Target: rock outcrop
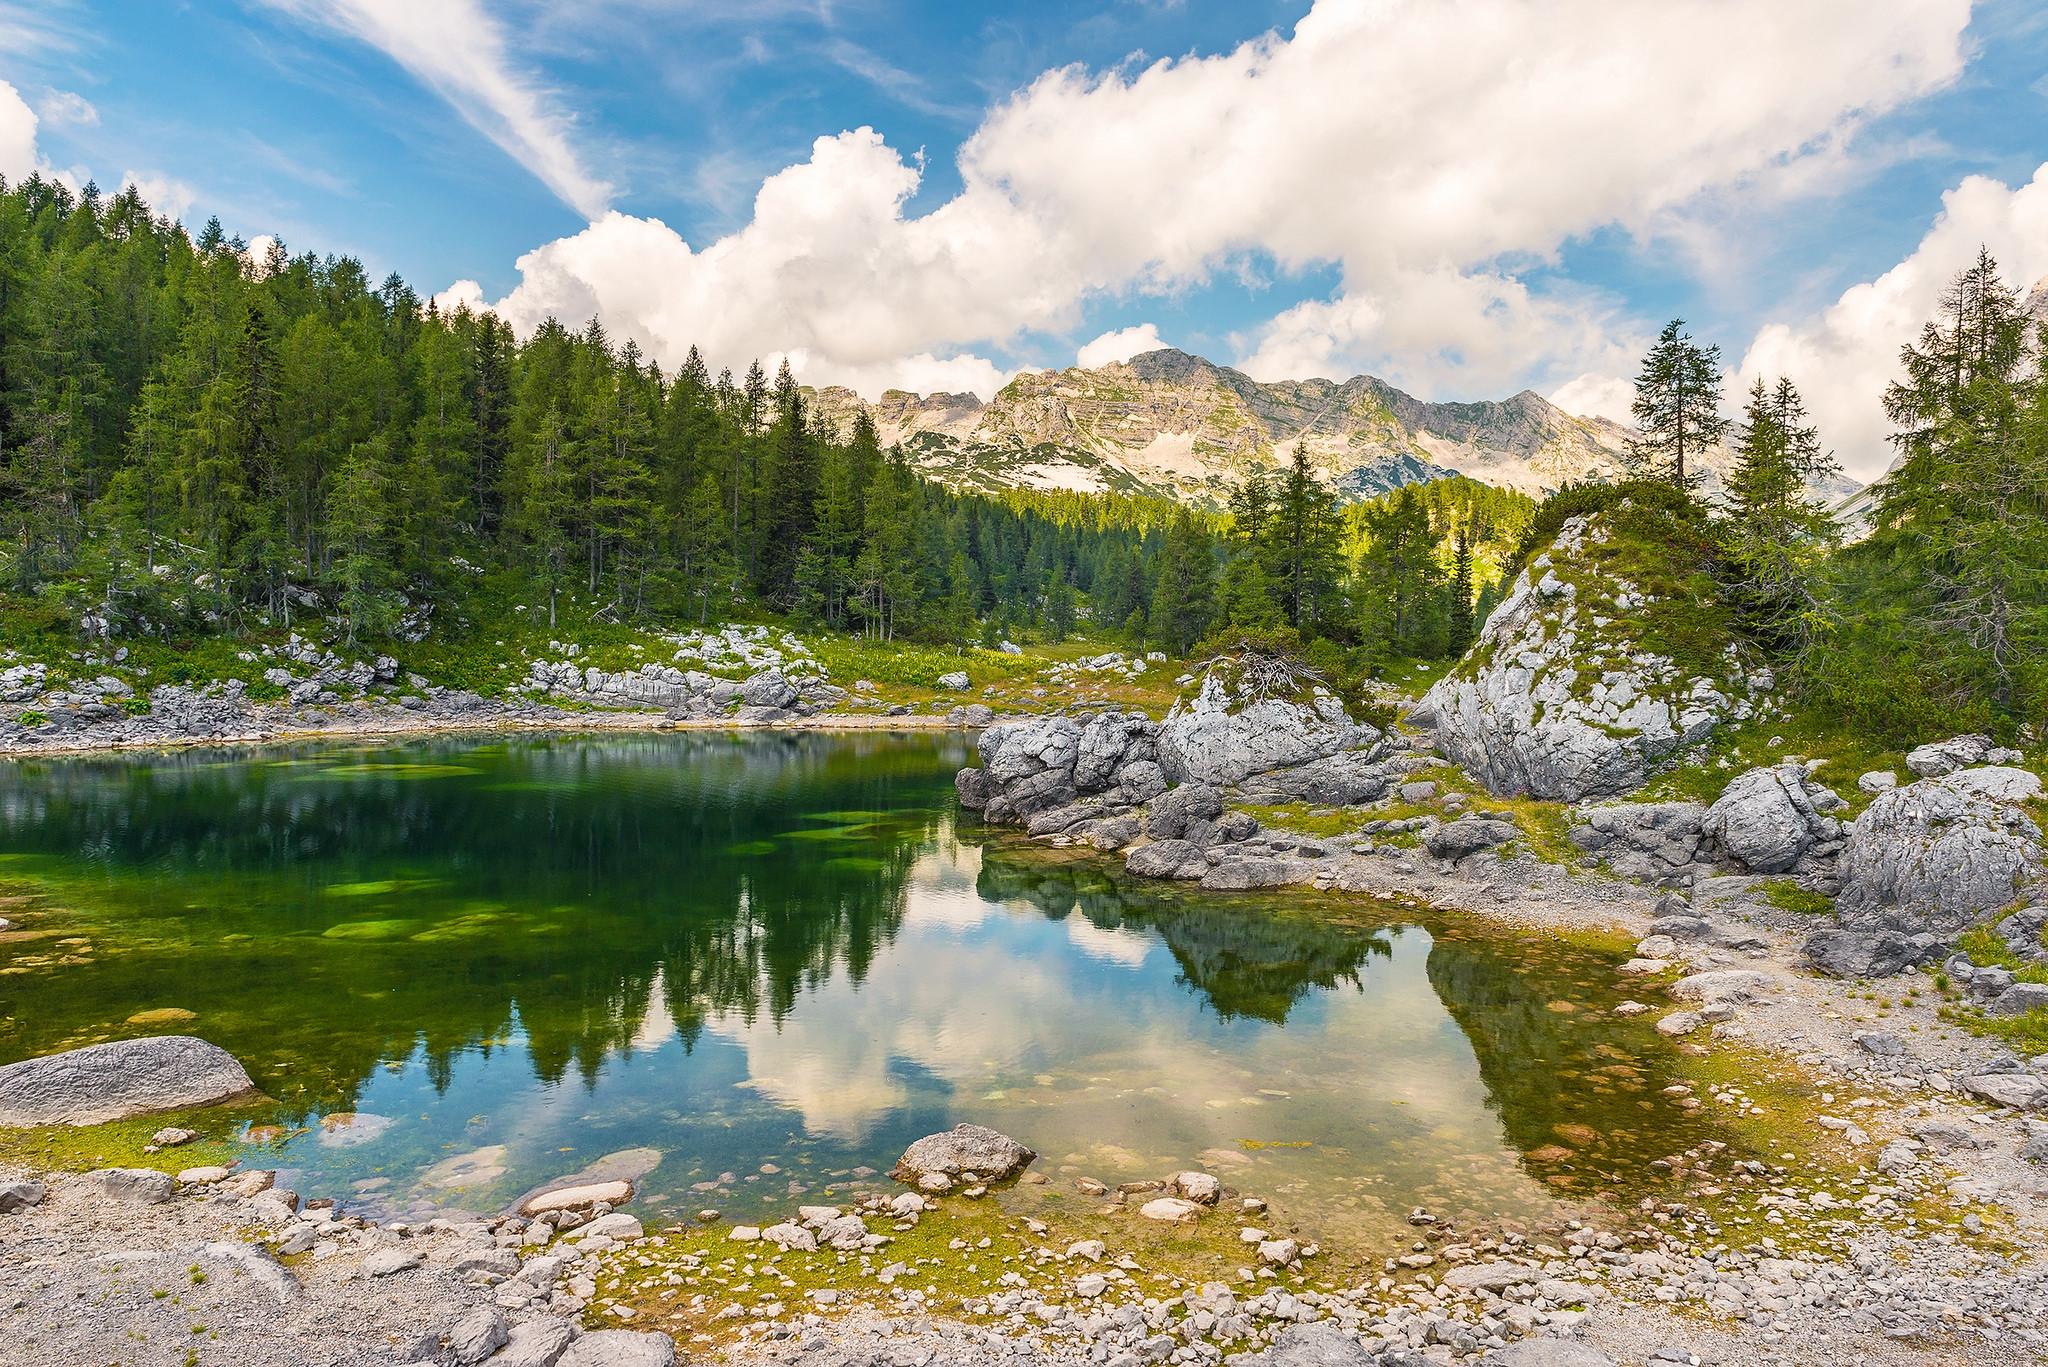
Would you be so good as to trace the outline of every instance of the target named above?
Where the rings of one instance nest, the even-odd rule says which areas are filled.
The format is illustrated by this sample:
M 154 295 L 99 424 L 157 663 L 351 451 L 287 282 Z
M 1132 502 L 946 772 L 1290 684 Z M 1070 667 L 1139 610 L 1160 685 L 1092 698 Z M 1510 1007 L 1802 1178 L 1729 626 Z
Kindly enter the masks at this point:
M 1627 794 L 1642 785 L 1656 766 L 1681 750 L 1700 744 L 1725 722 L 1748 716 L 1770 676 L 1745 672 L 1732 644 L 1714 676 L 1690 672 L 1671 659 L 1636 644 L 1629 633 L 1648 602 L 1643 592 L 1595 562 L 1609 535 L 1600 519 L 1581 517 L 1567 522 L 1549 549 L 1522 571 L 1460 665 L 1430 689 L 1410 719 L 1433 730 L 1437 749 L 1497 794 L 1570 800 Z
M 0 1126 L 93 1125 L 161 1111 L 210 1105 L 252 1092 L 255 1086 L 242 1066 L 226 1050 L 189 1036 L 158 1036 L 99 1044 L 0 1067 Z
M 1177 700 L 1158 730 L 1160 763 L 1169 781 L 1229 785 L 1241 783 L 1253 775 L 1302 766 L 1347 752 L 1369 750 L 1385 738 L 1377 729 L 1351 721 L 1339 700 L 1324 694 L 1302 704 L 1278 698 L 1236 698 L 1221 672 L 1213 670 L 1206 674 L 1192 700 Z

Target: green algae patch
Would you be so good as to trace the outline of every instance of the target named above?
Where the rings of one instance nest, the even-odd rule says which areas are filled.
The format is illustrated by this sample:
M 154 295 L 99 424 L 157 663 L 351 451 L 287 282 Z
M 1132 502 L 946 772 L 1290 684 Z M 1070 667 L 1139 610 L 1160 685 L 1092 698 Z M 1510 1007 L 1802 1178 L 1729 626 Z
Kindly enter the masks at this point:
M 483 771 L 471 766 L 445 763 L 363 762 L 303 771 L 302 776 L 309 778 L 358 778 L 433 779 L 476 775 Z
M 323 896 L 340 898 L 379 897 L 424 891 L 440 884 L 440 879 L 393 877 L 386 878 L 326 884 L 321 890 Z
M 410 938 L 421 931 L 425 923 L 417 919 L 401 918 L 340 923 L 321 931 L 321 938 L 329 940 L 358 941 L 386 941 Z
M 235 1138 L 253 1116 L 267 1116 L 276 1110 L 274 1104 L 262 1098 L 250 1098 L 213 1107 L 164 1112 L 93 1126 L 55 1126 L 14 1129 L 0 1127 L 0 1163 L 36 1171 L 84 1172 L 107 1167 L 151 1168 L 173 1173 L 185 1168 L 207 1165 L 233 1165 L 242 1152 Z M 153 1134 L 166 1127 L 192 1129 L 198 1137 L 186 1144 L 149 1153 Z

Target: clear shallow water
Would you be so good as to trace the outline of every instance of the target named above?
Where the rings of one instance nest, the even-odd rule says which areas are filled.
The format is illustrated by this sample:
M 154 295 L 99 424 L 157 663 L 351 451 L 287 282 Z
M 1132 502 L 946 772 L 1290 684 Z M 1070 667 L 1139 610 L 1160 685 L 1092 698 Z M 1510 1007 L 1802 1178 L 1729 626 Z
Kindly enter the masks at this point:
M 1064 857 L 954 822 L 950 777 L 967 752 L 956 737 L 670 734 L 304 746 L 20 763 L 0 768 L 0 882 L 25 930 L 0 939 L 0 1062 L 123 1035 L 183 1030 L 240 1056 L 276 1105 L 250 1113 L 251 1159 L 293 1170 L 300 1190 L 399 1207 L 500 1208 L 529 1188 L 599 1164 L 644 1170 L 640 1201 L 658 1212 L 763 1212 L 887 1167 L 911 1138 L 968 1119 L 997 1126 L 1041 1150 L 1043 1171 L 1119 1181 L 1203 1165 L 1331 1232 L 1391 1237 L 1412 1204 L 1483 1219 L 1539 1217 L 1559 1195 L 1628 1194 L 1650 1161 L 1707 1135 L 1663 1095 L 1670 1056 L 1652 1031 L 1611 1019 L 1612 964 L 1598 955 L 1349 899 L 1216 897 L 1124 881 L 1102 862 Z

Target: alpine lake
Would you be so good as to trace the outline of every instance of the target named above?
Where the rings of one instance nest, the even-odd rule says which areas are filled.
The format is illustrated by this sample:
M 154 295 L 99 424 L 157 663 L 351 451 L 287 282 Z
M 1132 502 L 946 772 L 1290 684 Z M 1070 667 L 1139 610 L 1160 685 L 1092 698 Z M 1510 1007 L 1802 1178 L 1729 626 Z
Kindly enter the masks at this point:
M 950 778 L 972 751 L 958 734 L 665 732 L 313 744 L 17 761 L 0 768 L 0 1018 L 0 1063 L 133 1034 L 196 1033 L 241 1058 L 264 1098 L 201 1119 L 216 1148 L 299 1189 L 384 1215 L 504 1211 L 527 1192 L 579 1173 L 635 1177 L 635 1210 L 652 1220 L 778 1219 L 798 1204 L 893 1188 L 885 1172 L 910 1140 L 965 1120 L 990 1125 L 1039 1150 L 1045 1193 L 1207 1169 L 1322 1239 L 1379 1258 L 1403 1241 L 1411 1207 L 1486 1226 L 1551 1219 L 1585 1201 L 1627 1204 L 1656 1189 L 1658 1158 L 1725 1134 L 1668 1088 L 1687 1063 L 1644 1022 L 1614 1016 L 1623 946 L 1520 933 L 1468 919 L 1333 894 L 1222 895 L 1125 879 L 1115 859 L 1046 849 L 959 818 Z

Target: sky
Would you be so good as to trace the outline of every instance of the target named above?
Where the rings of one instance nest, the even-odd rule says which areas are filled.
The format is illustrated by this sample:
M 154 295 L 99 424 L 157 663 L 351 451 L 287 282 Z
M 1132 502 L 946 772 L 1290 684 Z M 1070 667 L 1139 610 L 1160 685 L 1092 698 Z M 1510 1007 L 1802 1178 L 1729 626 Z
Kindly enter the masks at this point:
M 1672 316 L 1721 349 L 1732 394 L 1759 376 L 1791 375 L 1850 474 L 1873 477 L 1889 460 L 1879 394 L 1948 277 L 1985 243 L 2020 287 L 2048 276 L 2048 5 L 2031 0 L 959 0 L 194 0 L 0 0 L 0 175 L 137 184 L 160 212 L 393 272 L 445 303 L 492 307 L 523 332 L 551 314 L 574 326 L 594 315 L 671 367 L 696 343 L 715 367 L 786 357 L 806 383 L 991 393 L 1018 370 L 1106 362 L 1172 344 L 1268 380 L 1376 374 L 1427 399 L 1497 399 L 1530 387 L 1571 410 L 1627 419 L 1628 382 L 1647 340 Z

